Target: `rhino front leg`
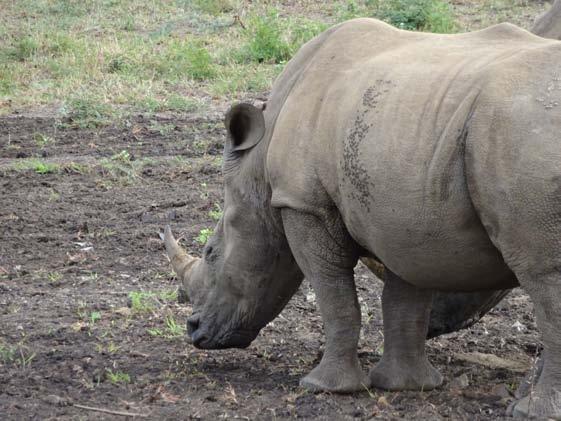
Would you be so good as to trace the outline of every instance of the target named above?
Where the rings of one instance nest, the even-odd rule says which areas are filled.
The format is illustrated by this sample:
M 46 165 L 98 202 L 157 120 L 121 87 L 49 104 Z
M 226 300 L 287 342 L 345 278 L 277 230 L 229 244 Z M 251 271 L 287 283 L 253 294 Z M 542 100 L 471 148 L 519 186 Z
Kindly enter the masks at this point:
M 442 377 L 427 359 L 425 352 L 425 342 L 429 321 L 432 298 L 433 294 L 432 290 L 421 289 L 409 284 L 390 271 L 386 269 L 384 288 L 382 298 L 382 306 L 384 326 L 384 351 L 381 361 L 370 372 L 370 381 L 373 386 L 388 390 L 430 390 L 442 384 Z
M 324 324 L 325 342 L 325 350 L 320 364 L 301 380 L 301 385 L 306 389 L 345 393 L 361 390 L 367 385 L 367 378 L 361 370 L 358 359 L 357 349 L 361 324 L 360 311 L 355 286 L 353 269 L 358 259 L 357 246 L 348 234 L 338 215 L 329 218 L 330 223 L 326 223 L 317 216 L 284 208 L 282 215 L 286 234 L 293 254 L 300 268 L 313 287 Z

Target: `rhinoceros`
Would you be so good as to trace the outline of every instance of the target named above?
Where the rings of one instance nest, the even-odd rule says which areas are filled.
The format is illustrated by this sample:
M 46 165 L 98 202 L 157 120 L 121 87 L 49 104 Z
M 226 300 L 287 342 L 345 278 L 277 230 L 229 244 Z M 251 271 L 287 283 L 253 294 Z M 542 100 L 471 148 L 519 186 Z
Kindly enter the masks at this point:
M 368 385 L 390 390 L 429 390 L 442 384 L 442 377 L 427 359 L 424 348 L 434 291 L 471 293 L 505 290 L 521 285 L 532 298 L 545 349 L 543 370 L 531 397 L 522 398 L 513 410 L 515 415 L 561 417 L 561 142 L 561 42 L 543 39 L 507 23 L 476 32 L 450 36 L 402 31 L 374 19 L 357 19 L 332 27 L 303 46 L 276 79 L 265 111 L 245 103 L 234 105 L 225 116 L 227 137 L 224 148 L 224 212 L 200 259 L 188 255 L 178 244 L 167 226 L 164 240 L 173 268 L 183 282 L 193 306 L 193 313 L 186 323 L 193 346 L 208 349 L 247 347 L 267 323 L 276 317 L 306 277 L 315 291 L 324 325 L 325 349 L 320 363 L 300 383 L 307 389 L 350 393 Z M 358 365 L 357 350 L 361 320 L 352 270 L 360 257 L 374 259 L 385 265 L 383 297 L 384 353 L 379 363 L 365 376 Z
M 561 39 L 561 0 L 555 0 L 551 8 L 536 18 L 533 26 L 531 32 L 537 35 L 548 38 L 557 39 Z

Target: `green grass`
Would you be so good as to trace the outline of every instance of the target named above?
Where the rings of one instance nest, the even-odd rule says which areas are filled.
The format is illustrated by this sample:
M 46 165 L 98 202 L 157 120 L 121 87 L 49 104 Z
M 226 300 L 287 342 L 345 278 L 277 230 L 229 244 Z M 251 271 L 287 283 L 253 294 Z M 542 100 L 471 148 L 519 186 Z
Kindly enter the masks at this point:
M 244 44 L 233 56 L 238 62 L 267 62 L 275 64 L 284 63 L 291 58 L 301 45 L 327 28 L 328 24 L 301 18 L 282 18 L 277 9 L 270 9 L 264 14 L 254 14 L 249 18 L 247 29 L 243 34 Z
M 0 361 L 5 364 L 13 362 L 16 358 L 17 348 L 4 344 L 0 344 Z
M 112 105 L 94 99 L 77 97 L 78 98 L 70 98 L 61 110 L 62 114 L 69 122 L 71 126 L 76 126 L 80 128 L 96 128 L 108 124 L 116 115 Z
M 91 326 L 92 326 L 97 322 L 101 320 L 101 313 L 98 311 L 93 311 L 90 313 L 89 320 Z
M 126 384 L 131 383 L 131 380 L 130 375 L 124 372 L 120 371 L 116 371 L 114 372 L 110 369 L 106 369 L 106 376 L 110 383 L 117 385 L 120 384 Z
M 115 154 L 109 158 L 100 159 L 100 167 L 103 177 L 106 178 L 104 185 L 109 188 L 113 182 L 119 185 L 130 185 L 141 179 L 141 171 L 145 166 L 153 164 L 153 160 L 149 158 L 141 159 L 134 159 L 127 150 L 123 150 L 120 152 Z
M 25 159 L 21 159 L 13 164 L 12 169 L 16 171 L 29 171 L 31 170 L 39 174 L 49 174 L 65 172 L 71 174 L 85 174 L 91 169 L 86 165 L 74 162 L 68 162 L 61 164 L 47 162 L 38 158 L 27 158 Z M 50 200 L 57 200 L 59 196 L 56 192 L 52 191 L 54 196 Z
M 222 218 L 223 214 L 223 211 L 221 207 L 218 203 L 215 203 L 213 209 L 209 211 L 209 215 L 214 221 L 218 221 Z
M 14 346 L 4 343 L 0 343 L 0 364 L 13 364 L 20 367 L 22 369 L 28 368 L 36 355 L 36 353 L 29 352 L 28 347 L 20 343 Z
M 165 290 L 163 291 L 154 292 L 148 291 L 133 291 L 129 293 L 130 306 L 134 313 L 148 313 L 154 311 L 164 303 L 177 302 L 177 290 Z
M 58 284 L 63 279 L 63 275 L 59 272 L 49 272 L 47 275 L 47 277 L 48 281 L 52 284 Z
M 33 137 L 38 147 L 46 147 L 51 145 L 55 143 L 55 139 L 49 136 L 45 135 L 41 133 L 34 133 Z
M 28 159 L 24 159 L 17 162 L 14 167 L 16 171 L 21 171 L 32 170 L 39 174 L 45 174 L 56 173 L 60 171 L 61 167 L 59 164 L 45 162 L 39 159 L 35 158 Z
M 184 336 L 186 329 L 181 325 L 176 322 L 173 316 L 169 315 L 164 318 L 164 324 L 163 328 L 150 328 L 146 331 L 152 336 L 158 336 L 163 337 L 169 339 L 179 338 Z
M 43 106 L 59 112 L 64 126 L 93 129 L 122 120 L 134 112 L 203 112 L 211 105 L 219 105 L 269 90 L 273 80 L 302 44 L 332 24 L 359 16 L 378 17 L 401 28 L 439 32 L 451 32 L 507 20 L 521 23 L 538 14 L 542 5 L 531 5 L 525 0 L 469 0 L 465 3 L 452 5 L 447 0 L 359 0 L 282 2 L 275 0 L 264 2 L 251 2 L 240 0 L 181 0 L 167 1 L 121 0 L 92 0 L 85 2 L 74 0 L 21 0 L 3 2 L 0 15 L 0 114 Z M 48 145 L 51 139 L 38 139 L 38 144 Z M 459 9 L 467 11 L 460 16 Z
M 416 30 L 439 33 L 449 33 L 457 31 L 457 27 L 450 4 L 440 0 L 387 0 L 380 3 L 375 13 L 376 16 L 401 29 L 412 30 Z
M 213 15 L 218 15 L 224 13 L 233 11 L 235 8 L 235 3 L 231 0 L 188 0 L 184 2 L 184 3 L 193 5 L 202 12 L 207 13 Z
M 207 228 L 203 228 L 196 237 L 195 239 L 199 244 L 204 245 L 208 242 L 208 239 L 212 236 L 213 232 L 213 229 Z
M 338 18 L 341 21 L 363 16 L 374 17 L 385 21 L 401 29 L 417 31 L 421 31 L 441 33 L 449 33 L 457 31 L 458 28 L 452 8 L 449 3 L 444 0 L 373 0 L 357 1 L 351 0 L 339 5 Z

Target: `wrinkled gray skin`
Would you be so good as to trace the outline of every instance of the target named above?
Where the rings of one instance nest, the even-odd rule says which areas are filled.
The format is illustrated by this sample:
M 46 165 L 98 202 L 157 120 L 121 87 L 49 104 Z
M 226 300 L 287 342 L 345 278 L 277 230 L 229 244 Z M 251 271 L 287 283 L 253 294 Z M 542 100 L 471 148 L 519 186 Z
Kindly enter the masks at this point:
M 276 81 L 265 112 L 244 103 L 231 108 L 225 121 L 228 133 L 224 157 L 225 200 L 223 216 L 199 261 L 184 255 L 167 228 L 165 237 L 168 254 L 192 301 L 194 312 L 187 325 L 193 344 L 201 348 L 245 347 L 279 312 L 306 276 L 315 290 L 324 325 L 325 349 L 321 362 L 301 383 L 309 389 L 343 392 L 363 390 L 365 384 L 391 390 L 428 390 L 441 384 L 442 378 L 425 356 L 424 345 L 434 290 L 464 292 L 508 289 L 520 284 L 532 298 L 545 349 L 543 370 L 531 398 L 523 398 L 514 409 L 514 414 L 561 417 L 561 146 L 559 139 L 561 116 L 561 43 L 537 37 L 508 23 L 458 36 L 404 32 L 372 19 L 357 19 L 332 28 L 303 46 Z M 361 256 L 376 258 L 386 267 L 382 301 L 384 324 L 384 356 L 366 377 L 358 364 L 357 349 L 361 319 L 352 270 Z

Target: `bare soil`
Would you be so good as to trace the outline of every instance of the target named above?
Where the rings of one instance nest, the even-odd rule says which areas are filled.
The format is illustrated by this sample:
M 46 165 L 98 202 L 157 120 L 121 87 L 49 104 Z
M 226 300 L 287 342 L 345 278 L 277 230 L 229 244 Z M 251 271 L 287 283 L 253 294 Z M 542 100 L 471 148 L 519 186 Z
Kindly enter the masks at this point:
M 231 418 L 258 419 L 284 418 L 337 419 L 502 419 L 523 373 L 463 361 L 457 353 L 486 352 L 529 367 L 540 345 L 528 297 L 518 290 L 471 329 L 428 341 L 428 357 L 445 376 L 445 384 L 435 391 L 394 393 L 375 390 L 349 395 L 313 394 L 301 389 L 297 382 L 319 362 L 323 345 L 322 324 L 310 289 L 306 281 L 279 317 L 264 330 L 248 350 L 204 351 L 194 349 L 182 338 L 151 334 L 149 329 L 163 329 L 165 319 L 171 316 L 182 325 L 190 312 L 189 305 L 155 299 L 153 309 L 141 313 L 130 308 L 130 291 L 170 291 L 177 287 L 157 233 L 167 222 L 186 239 L 184 246 L 197 253 L 202 247 L 193 240 L 202 228 L 212 226 L 209 212 L 222 198 L 220 169 L 214 158 L 220 154 L 223 135 L 219 113 L 208 116 L 137 116 L 126 124 L 98 129 L 77 130 L 63 127 L 54 118 L 15 116 L 0 118 L 0 413 L 3 419 L 113 419 L 125 416 L 76 407 L 80 405 L 144 416 L 150 419 Z M 365 319 L 359 359 L 366 370 L 379 360 L 382 350 L 381 283 L 361 265 L 355 270 Z M 116 177 L 97 165 L 126 149 L 133 160 L 152 158 L 133 179 Z M 46 162 L 81 162 L 90 169 L 85 171 L 69 168 L 50 175 L 11 168 L 25 157 L 39 157 Z M 50 145 L 38 147 L 37 132 L 55 139 Z M 130 381 L 117 382 L 110 374 L 127 373 Z M 180 165 L 173 156 L 182 155 Z

